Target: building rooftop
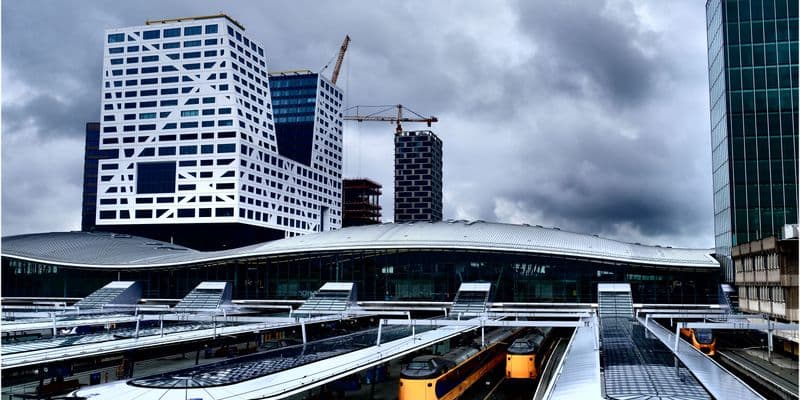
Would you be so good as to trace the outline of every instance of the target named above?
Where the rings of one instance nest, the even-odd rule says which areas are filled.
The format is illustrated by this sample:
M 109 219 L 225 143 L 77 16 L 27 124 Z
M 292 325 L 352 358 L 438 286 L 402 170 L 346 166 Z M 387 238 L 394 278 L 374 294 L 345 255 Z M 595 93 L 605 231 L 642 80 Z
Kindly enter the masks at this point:
M 79 232 L 45 233 L 2 237 L 2 255 L 31 261 L 70 266 L 144 268 L 219 261 L 233 259 L 345 250 L 418 249 L 441 249 L 489 251 L 544 254 L 660 266 L 706 268 L 718 268 L 719 264 L 711 255 L 711 249 L 692 249 L 642 245 L 538 226 L 452 220 L 443 222 L 393 223 L 354 227 L 293 237 L 229 250 L 210 252 L 202 252 L 164 242 L 126 235 Z

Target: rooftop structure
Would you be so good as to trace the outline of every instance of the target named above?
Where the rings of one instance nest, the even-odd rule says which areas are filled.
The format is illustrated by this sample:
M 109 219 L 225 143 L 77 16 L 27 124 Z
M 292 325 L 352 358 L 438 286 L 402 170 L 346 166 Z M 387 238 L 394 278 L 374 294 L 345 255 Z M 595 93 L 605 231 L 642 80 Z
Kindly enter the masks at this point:
M 137 237 L 79 232 L 24 235 L 2 238 L 2 296 L 85 296 L 93 289 L 115 279 L 144 281 L 144 296 L 148 298 L 181 298 L 203 280 L 231 281 L 234 299 L 282 298 L 287 299 L 306 299 L 325 282 L 349 280 L 355 283 L 363 300 L 403 300 L 452 301 L 462 281 L 497 282 L 495 301 L 596 302 L 597 282 L 630 282 L 635 302 L 660 303 L 717 302 L 719 265 L 708 249 L 687 249 L 640 245 L 543 227 L 480 222 L 448 221 L 363 226 L 295 237 L 231 250 L 204 252 Z

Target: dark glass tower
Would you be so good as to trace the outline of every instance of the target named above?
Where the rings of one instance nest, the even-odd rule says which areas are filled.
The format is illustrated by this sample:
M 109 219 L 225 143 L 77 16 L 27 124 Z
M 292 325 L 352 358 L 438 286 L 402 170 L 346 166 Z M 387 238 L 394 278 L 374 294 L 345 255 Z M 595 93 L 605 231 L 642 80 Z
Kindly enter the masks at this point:
M 112 149 L 100 150 L 99 146 L 100 126 L 100 122 L 91 122 L 86 124 L 85 150 L 83 182 L 82 211 L 81 231 L 93 231 L 95 227 L 95 222 L 97 195 L 98 168 L 99 160 L 118 158 L 118 150 Z
M 797 224 L 798 125 L 798 0 L 708 0 L 706 6 L 707 18 L 715 227 L 715 247 L 722 259 L 726 281 L 734 281 L 733 268 L 730 258 L 732 246 L 779 234 L 783 224 Z
M 278 149 L 279 154 L 308 166 L 311 165 L 312 144 L 314 136 L 314 128 L 318 79 L 318 75 L 309 71 L 299 71 L 292 73 L 270 74 L 269 83 L 272 89 L 272 101 Z
M 432 131 L 404 131 L 395 135 L 395 187 L 394 222 L 431 221 L 442 221 L 442 142 Z

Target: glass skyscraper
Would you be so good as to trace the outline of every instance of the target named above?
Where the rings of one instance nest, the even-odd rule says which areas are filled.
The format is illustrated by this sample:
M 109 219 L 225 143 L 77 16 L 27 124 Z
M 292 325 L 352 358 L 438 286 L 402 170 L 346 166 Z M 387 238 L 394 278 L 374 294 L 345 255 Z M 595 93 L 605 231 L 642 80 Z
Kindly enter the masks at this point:
M 733 281 L 733 268 L 730 258 L 732 246 L 779 234 L 783 224 L 797 224 L 798 126 L 798 2 L 794 0 L 708 0 L 706 5 L 707 19 L 715 227 L 715 244 L 717 253 L 722 256 L 726 281 Z

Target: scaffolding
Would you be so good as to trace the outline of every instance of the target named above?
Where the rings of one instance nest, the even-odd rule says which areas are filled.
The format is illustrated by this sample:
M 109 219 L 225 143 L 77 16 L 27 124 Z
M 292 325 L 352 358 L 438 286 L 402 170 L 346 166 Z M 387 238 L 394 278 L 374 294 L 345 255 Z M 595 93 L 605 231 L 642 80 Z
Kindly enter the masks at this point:
M 377 224 L 381 223 L 381 207 L 379 203 L 379 199 L 382 187 L 380 184 L 365 178 L 343 179 L 343 227 Z

